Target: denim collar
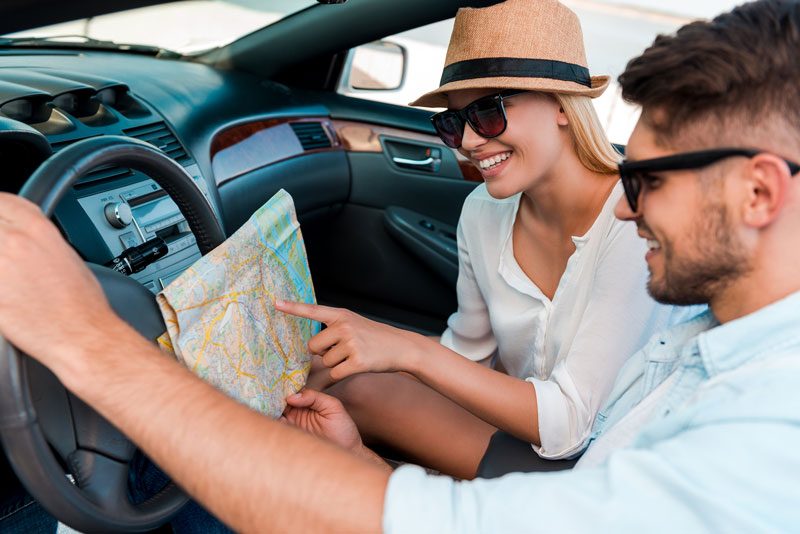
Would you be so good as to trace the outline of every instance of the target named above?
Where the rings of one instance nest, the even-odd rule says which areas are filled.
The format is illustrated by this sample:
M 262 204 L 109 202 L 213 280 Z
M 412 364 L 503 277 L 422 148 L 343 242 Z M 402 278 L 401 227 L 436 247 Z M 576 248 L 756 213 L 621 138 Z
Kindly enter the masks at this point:
M 786 297 L 743 317 L 718 326 L 700 334 L 697 339 L 701 357 L 709 377 L 738 367 L 750 361 L 776 354 L 788 347 L 800 345 L 800 291 Z

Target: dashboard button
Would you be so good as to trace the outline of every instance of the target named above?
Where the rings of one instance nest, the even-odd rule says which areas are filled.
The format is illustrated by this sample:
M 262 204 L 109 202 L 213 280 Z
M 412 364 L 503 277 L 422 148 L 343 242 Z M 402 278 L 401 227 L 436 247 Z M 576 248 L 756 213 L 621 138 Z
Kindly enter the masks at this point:
M 122 244 L 125 249 L 133 247 L 139 245 L 139 241 L 136 236 L 133 232 L 128 232 L 120 235 L 120 240 Z
M 131 224 L 133 218 L 131 209 L 128 203 L 125 202 L 107 203 L 104 208 L 104 213 L 107 220 L 114 228 L 123 228 Z

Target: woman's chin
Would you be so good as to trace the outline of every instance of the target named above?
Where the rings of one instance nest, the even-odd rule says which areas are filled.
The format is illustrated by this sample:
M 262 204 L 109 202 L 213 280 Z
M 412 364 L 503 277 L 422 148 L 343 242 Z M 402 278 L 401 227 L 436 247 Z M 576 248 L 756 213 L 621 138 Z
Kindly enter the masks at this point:
M 498 165 L 490 169 L 481 171 L 488 193 L 494 198 L 501 200 L 513 196 L 521 191 L 520 184 L 520 180 L 515 180 L 515 167 L 512 160 L 512 156 Z
M 500 200 L 508 198 L 520 192 L 520 189 L 508 180 L 487 180 L 485 181 L 487 192 L 494 198 Z

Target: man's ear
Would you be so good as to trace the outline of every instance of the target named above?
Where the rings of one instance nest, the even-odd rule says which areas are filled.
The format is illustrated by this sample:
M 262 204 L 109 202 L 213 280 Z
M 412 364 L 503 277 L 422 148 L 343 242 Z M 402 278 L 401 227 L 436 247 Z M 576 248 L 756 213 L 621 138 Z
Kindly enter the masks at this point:
M 792 177 L 785 161 L 774 155 L 766 153 L 761 153 L 750 159 L 745 171 L 746 202 L 744 206 L 743 221 L 752 227 L 759 228 L 767 226 L 773 222 L 779 214 L 785 203 L 790 190 Z

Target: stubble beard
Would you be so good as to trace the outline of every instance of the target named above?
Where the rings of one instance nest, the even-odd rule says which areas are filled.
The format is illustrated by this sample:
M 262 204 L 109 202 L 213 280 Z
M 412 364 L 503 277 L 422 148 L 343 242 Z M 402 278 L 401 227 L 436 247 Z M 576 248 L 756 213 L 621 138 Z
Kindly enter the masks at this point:
M 681 256 L 675 253 L 675 248 L 672 239 L 660 242 L 664 257 L 662 277 L 655 279 L 651 270 L 648 282 L 648 291 L 655 300 L 663 304 L 684 305 L 707 304 L 727 288 L 751 270 L 751 263 L 744 246 L 730 229 L 727 208 L 721 204 L 709 204 L 704 208 L 705 215 L 699 218 L 697 223 L 685 239 L 686 243 L 683 248 L 688 251 Z

